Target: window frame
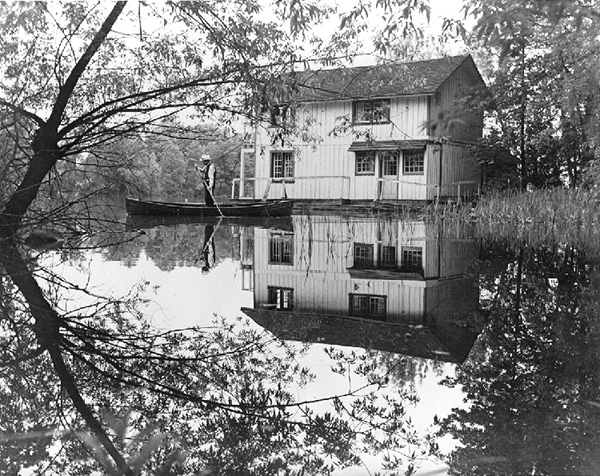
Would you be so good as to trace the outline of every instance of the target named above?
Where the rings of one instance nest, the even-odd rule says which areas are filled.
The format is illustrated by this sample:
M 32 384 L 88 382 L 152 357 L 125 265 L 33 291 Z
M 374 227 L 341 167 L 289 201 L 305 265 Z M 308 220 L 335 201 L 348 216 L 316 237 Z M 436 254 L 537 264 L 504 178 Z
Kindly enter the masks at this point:
M 417 246 L 401 246 L 401 268 L 403 271 L 418 272 L 423 272 L 423 247 Z M 419 255 L 419 260 L 418 264 L 414 259 L 414 256 Z
M 295 176 L 295 164 L 294 151 L 286 150 L 272 150 L 270 153 L 270 178 L 275 179 L 293 179 Z M 277 166 L 278 171 L 276 175 L 276 160 L 280 158 L 282 164 Z
M 371 150 L 362 150 L 358 151 L 355 151 L 355 176 L 368 176 L 375 175 L 376 152 Z M 363 170 L 361 166 L 365 164 L 369 165 L 368 169 Z
M 269 247 L 269 265 L 277 265 L 292 266 L 294 262 L 294 232 L 280 232 L 272 231 L 269 235 L 268 243 Z
M 360 317 L 368 319 L 383 321 L 387 321 L 387 296 L 383 295 L 375 295 L 359 293 L 349 293 L 349 315 L 353 317 Z M 355 299 L 366 299 L 366 310 L 358 309 L 357 308 Z M 381 304 L 384 312 L 374 312 L 373 305 L 376 301 L 379 307 Z
M 361 125 L 362 124 L 386 124 L 391 122 L 390 116 L 391 102 L 390 98 L 377 98 L 379 99 L 356 100 L 352 104 L 352 116 L 353 124 Z
M 275 286 L 267 286 L 267 303 L 271 305 L 275 304 L 275 310 L 285 311 L 294 310 L 294 288 Z M 275 297 L 273 300 L 273 295 Z M 285 304 L 289 304 L 286 306 Z
M 402 175 L 425 175 L 425 149 L 407 149 L 403 150 L 402 157 Z M 419 162 L 415 165 L 412 161 L 419 160 Z
M 354 243 L 353 252 L 354 267 L 359 268 L 372 268 L 374 265 L 374 245 L 367 243 Z M 364 250 L 364 254 L 362 251 L 361 252 L 360 256 L 357 256 L 357 250 L 363 250 Z
M 398 253 L 397 247 L 394 245 L 379 245 L 379 254 L 378 267 L 388 269 L 396 269 L 398 265 L 397 263 Z
M 381 153 L 382 161 L 381 165 L 382 167 L 381 176 L 393 176 L 397 177 L 400 169 L 400 163 L 401 161 L 399 152 L 395 151 L 386 151 Z M 393 164 L 395 168 L 395 173 L 386 173 L 386 168 L 390 167 Z M 396 159 L 393 162 L 389 159 Z

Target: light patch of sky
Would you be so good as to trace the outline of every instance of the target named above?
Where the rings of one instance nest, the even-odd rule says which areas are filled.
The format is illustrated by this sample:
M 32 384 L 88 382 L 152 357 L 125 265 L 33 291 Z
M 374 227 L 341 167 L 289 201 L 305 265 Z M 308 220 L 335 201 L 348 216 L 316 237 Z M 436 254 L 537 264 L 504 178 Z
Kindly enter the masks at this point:
M 429 21 L 421 14 L 415 11 L 413 17 L 415 24 L 421 28 L 426 36 L 437 37 L 441 33 L 444 20 L 447 18 L 456 20 L 463 19 L 462 9 L 464 4 L 463 0 L 429 0 L 428 3 L 431 9 Z M 377 16 L 380 12 L 369 14 L 369 27 L 362 35 L 360 39 L 362 46 L 356 53 L 352 66 L 358 66 L 375 64 L 381 60 L 380 56 L 374 54 L 374 49 L 372 39 L 374 32 L 383 25 L 385 20 L 382 16 Z M 312 29 L 312 33 L 326 41 L 339 30 L 339 17 L 328 20 Z M 321 5 L 336 6 L 341 14 L 348 14 L 355 6 L 355 2 L 344 0 L 322 0 Z M 463 54 L 465 45 L 461 40 L 445 43 L 445 51 L 449 54 Z M 269 17 L 268 9 L 264 13 Z

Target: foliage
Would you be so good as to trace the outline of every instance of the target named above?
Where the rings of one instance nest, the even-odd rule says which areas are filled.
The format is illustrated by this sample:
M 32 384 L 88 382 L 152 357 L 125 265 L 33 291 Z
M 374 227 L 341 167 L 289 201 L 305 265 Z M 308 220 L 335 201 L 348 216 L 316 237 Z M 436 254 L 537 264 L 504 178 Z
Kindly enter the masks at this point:
M 452 435 L 461 443 L 450 457 L 451 474 L 461 475 L 492 474 L 594 474 L 598 461 L 597 450 L 600 437 L 596 404 L 599 400 L 596 345 L 591 344 L 598 341 L 597 302 L 597 270 L 590 271 L 589 258 L 575 247 L 567 245 L 534 248 L 526 245 L 499 244 L 489 246 L 484 257 L 490 266 L 484 269 L 481 284 L 486 296 L 483 303 L 489 313 L 488 323 L 478 343 L 478 350 L 447 384 L 463 386 L 467 396 L 466 409 L 456 409 L 442 423 L 442 433 Z
M 525 0 L 514 2 L 473 0 L 468 2 L 464 9 L 466 15 L 475 19 L 476 23 L 470 40 L 473 47 L 478 46 L 484 64 L 488 64 L 491 95 L 487 105 L 495 124 L 493 130 L 504 148 L 519 159 L 519 172 L 523 187 L 529 183 L 537 187 L 564 183 L 573 187 L 581 183 L 581 174 L 594 154 L 598 136 L 599 93 L 598 68 L 600 61 L 600 44 L 596 34 L 600 15 L 594 3 L 586 0 L 568 1 L 551 1 Z M 496 60 L 492 65 L 484 56 Z M 493 159 L 493 151 L 487 156 Z

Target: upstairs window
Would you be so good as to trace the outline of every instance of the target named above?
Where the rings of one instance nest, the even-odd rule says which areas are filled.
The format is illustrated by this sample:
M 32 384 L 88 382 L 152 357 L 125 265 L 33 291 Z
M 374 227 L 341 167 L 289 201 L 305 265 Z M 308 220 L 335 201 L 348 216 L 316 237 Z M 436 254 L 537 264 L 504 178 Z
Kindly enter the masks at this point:
M 371 151 L 358 151 L 355 153 L 356 157 L 356 175 L 374 175 L 375 171 L 375 153 Z
M 283 127 L 285 126 L 289 119 L 290 113 L 288 105 L 282 104 L 284 105 L 276 105 L 272 107 L 270 115 L 270 122 L 272 126 Z
M 381 296 L 361 294 L 349 294 L 349 312 L 350 316 L 361 317 L 378 320 L 386 321 L 387 305 L 387 301 L 386 296 Z
M 390 99 L 377 99 L 375 100 L 355 101 L 353 104 L 353 122 L 357 124 L 364 124 L 385 123 L 390 122 Z
M 424 150 L 404 150 L 403 153 L 403 174 L 408 175 L 424 175 Z
M 294 177 L 294 157 L 293 152 L 285 151 L 271 152 L 271 178 L 290 178 Z
M 293 288 L 286 288 L 274 287 L 268 286 L 268 304 L 274 305 L 276 310 L 289 310 L 293 309 Z

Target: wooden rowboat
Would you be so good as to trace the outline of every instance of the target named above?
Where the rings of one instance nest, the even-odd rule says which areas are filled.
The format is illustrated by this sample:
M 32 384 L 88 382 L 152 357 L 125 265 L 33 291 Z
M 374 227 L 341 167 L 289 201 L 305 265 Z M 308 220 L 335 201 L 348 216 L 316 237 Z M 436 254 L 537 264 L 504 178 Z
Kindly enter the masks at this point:
M 221 204 L 217 207 L 209 207 L 202 203 L 175 202 L 145 201 L 132 198 L 126 198 L 126 209 L 128 214 L 133 215 L 157 215 L 211 217 L 218 217 L 222 215 L 226 217 L 273 217 L 290 216 L 292 211 L 293 202 L 289 200 L 285 200 L 272 202 L 255 202 L 247 204 Z

